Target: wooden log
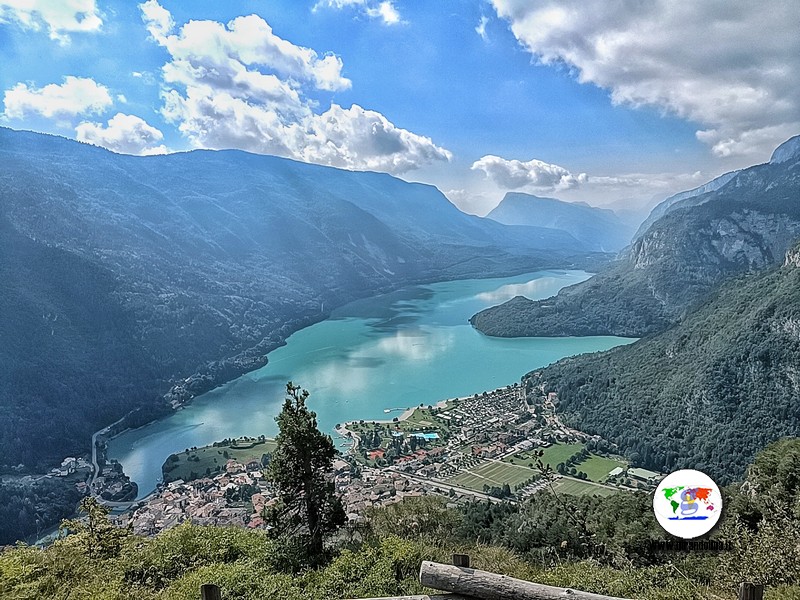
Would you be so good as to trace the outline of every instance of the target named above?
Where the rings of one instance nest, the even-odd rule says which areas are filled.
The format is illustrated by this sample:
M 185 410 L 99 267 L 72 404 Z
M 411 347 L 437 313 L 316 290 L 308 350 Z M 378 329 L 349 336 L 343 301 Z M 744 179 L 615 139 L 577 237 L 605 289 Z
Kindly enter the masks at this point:
M 484 600 L 562 600 L 566 598 L 574 600 L 630 600 L 569 589 L 547 586 L 475 569 L 457 567 L 423 560 L 420 571 L 420 582 L 427 587 L 439 590 L 453 592 L 470 596 Z
M 764 590 L 764 586 L 755 584 L 748 582 L 744 582 L 740 584 L 739 589 L 738 600 L 763 600 Z
M 203 584 L 200 589 L 201 596 L 201 600 L 222 600 L 221 591 L 218 585 L 212 584 Z
M 460 594 L 445 594 L 443 595 L 435 595 L 431 596 L 427 595 L 411 595 L 391 597 L 370 598 L 354 599 L 355 600 L 480 600 L 470 596 L 464 596 Z
M 355 600 L 431 600 L 431 597 L 427 595 L 404 595 L 406 596 L 386 597 L 374 598 L 352 599 Z

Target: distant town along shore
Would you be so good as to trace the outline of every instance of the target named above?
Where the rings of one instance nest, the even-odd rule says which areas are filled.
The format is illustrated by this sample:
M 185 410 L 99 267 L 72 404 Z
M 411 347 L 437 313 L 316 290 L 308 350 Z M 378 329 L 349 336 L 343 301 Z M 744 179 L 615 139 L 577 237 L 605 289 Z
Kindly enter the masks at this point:
M 399 416 L 384 420 L 359 420 L 336 425 L 337 442 L 345 442 L 346 450 L 335 462 L 332 479 L 342 497 L 350 522 L 360 522 L 368 509 L 393 504 L 405 498 L 433 494 L 447 496 L 453 503 L 477 499 L 515 502 L 546 489 L 562 494 L 607 496 L 637 489 L 654 489 L 663 475 L 629 465 L 606 440 L 566 427 L 554 412 L 555 395 L 537 391 L 526 395 L 522 387 L 516 384 L 479 394 L 406 409 Z M 153 534 L 187 520 L 198 524 L 235 525 L 253 528 L 264 527 L 263 511 L 277 501 L 266 471 L 276 442 L 268 437 L 227 438 L 209 446 L 190 448 L 168 457 L 162 468 L 164 481 L 158 492 L 118 519 L 133 526 L 141 534 Z

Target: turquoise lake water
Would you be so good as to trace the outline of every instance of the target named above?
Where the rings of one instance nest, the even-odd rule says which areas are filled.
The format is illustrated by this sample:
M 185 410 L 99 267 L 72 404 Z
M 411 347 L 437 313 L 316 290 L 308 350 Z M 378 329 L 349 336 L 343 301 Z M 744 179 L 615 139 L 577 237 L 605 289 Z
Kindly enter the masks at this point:
M 161 465 L 169 454 L 234 436 L 276 435 L 275 417 L 281 408 L 287 380 L 310 390 L 309 406 L 317 412 L 319 428 L 331 433 L 336 423 L 358 419 L 385 419 L 400 413 L 385 414 L 383 409 L 398 409 L 481 392 L 519 381 L 522 375 L 566 356 L 603 350 L 634 340 L 614 337 L 528 338 L 506 339 L 485 337 L 470 326 L 467 319 L 478 311 L 520 295 L 539 300 L 556 294 L 561 288 L 587 279 L 590 275 L 582 271 L 543 271 L 514 277 L 455 281 L 405 288 L 393 293 L 355 302 L 335 311 L 329 319 L 294 333 L 284 346 L 268 354 L 269 364 L 196 398 L 188 407 L 149 425 L 123 434 L 109 442 L 109 457 L 119 459 L 126 473 L 139 485 L 140 498 L 154 489 L 161 475 Z

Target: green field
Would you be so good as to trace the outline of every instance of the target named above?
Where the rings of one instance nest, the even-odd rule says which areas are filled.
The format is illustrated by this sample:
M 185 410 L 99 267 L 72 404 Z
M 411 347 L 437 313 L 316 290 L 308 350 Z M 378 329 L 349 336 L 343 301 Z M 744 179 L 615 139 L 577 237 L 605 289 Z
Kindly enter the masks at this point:
M 561 478 L 553 486 L 556 493 L 572 495 L 595 495 L 605 497 L 620 493 L 616 490 L 586 482 L 571 479 Z
M 476 467 L 467 471 L 459 473 L 447 480 L 448 483 L 477 491 L 482 491 L 485 484 L 491 487 L 500 487 L 507 482 L 512 488 L 516 485 L 525 481 L 538 474 L 536 470 L 521 466 L 490 461 L 482 463 Z
M 585 472 L 590 480 L 598 482 L 604 482 L 610 471 L 617 467 L 625 467 L 626 463 L 616 460 L 599 456 L 592 454 L 589 458 L 576 467 L 581 471 Z
M 592 454 L 587 459 L 576 466 L 577 470 L 585 472 L 590 480 L 597 482 L 604 482 L 609 472 L 619 466 L 626 466 L 625 462 Z M 555 444 L 543 450 L 542 462 L 549 465 L 554 469 L 559 463 L 564 462 L 574 454 L 582 449 L 584 445 L 577 443 L 570 444 Z M 526 466 L 531 463 L 536 464 L 538 449 L 515 454 L 503 459 L 503 461 L 518 465 Z
M 574 454 L 582 449 L 584 445 L 579 443 L 565 444 L 558 443 L 544 449 L 541 459 L 543 463 L 548 464 L 554 469 L 559 463 L 564 462 Z M 530 463 L 535 463 L 538 457 L 536 454 L 539 450 L 529 450 L 504 458 L 503 461 L 526 466 Z
M 162 465 L 162 472 L 165 483 L 179 479 L 187 481 L 208 476 L 217 474 L 224 469 L 228 459 L 232 459 L 244 464 L 253 460 L 260 460 L 263 454 L 273 452 L 276 446 L 274 440 L 268 439 L 263 441 L 252 439 L 245 441 L 239 441 L 242 447 L 232 446 L 207 446 L 173 455 L 178 458 L 177 462 L 169 459 Z

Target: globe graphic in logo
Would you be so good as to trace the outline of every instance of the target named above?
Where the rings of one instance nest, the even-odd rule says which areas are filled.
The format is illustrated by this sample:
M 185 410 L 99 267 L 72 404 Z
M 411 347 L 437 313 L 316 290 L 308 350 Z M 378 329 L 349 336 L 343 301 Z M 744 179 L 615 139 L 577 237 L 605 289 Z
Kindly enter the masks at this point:
M 710 531 L 718 522 L 722 508 L 722 498 L 719 488 L 709 476 L 697 470 L 681 470 L 672 473 L 662 480 L 655 492 L 653 503 L 654 513 L 660 525 L 670 534 L 685 539 L 692 539 L 703 535 Z

